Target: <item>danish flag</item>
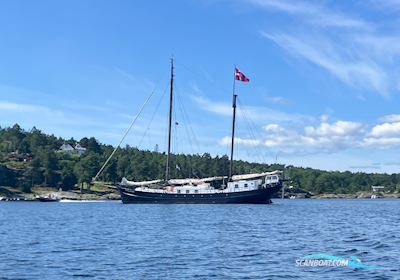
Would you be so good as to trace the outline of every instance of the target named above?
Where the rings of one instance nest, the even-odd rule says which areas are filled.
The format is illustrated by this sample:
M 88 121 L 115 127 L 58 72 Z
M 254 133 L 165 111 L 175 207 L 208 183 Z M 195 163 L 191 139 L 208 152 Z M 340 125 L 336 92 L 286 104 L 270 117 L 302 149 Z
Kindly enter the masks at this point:
M 249 78 L 247 78 L 236 66 L 235 69 L 235 80 L 238 80 L 244 82 L 248 82 L 250 81 Z

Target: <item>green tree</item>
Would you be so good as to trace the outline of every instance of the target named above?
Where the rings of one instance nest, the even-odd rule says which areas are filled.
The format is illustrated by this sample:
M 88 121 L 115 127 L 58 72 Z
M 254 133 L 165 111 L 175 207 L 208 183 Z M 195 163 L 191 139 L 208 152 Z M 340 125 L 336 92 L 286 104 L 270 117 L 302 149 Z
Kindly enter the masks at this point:
M 73 170 L 70 166 L 66 165 L 62 168 L 61 173 L 61 186 L 64 191 L 70 190 L 73 189 L 73 188 L 77 182 L 77 178 Z
M 100 160 L 99 156 L 94 153 L 90 152 L 81 157 L 79 161 L 75 166 L 74 171 L 74 172 L 77 178 L 82 187 L 84 183 L 86 183 L 89 190 L 93 178 L 99 170 L 100 166 L 99 164 Z
M 43 160 L 44 174 L 44 184 L 47 186 L 57 187 L 57 186 L 59 182 L 59 174 L 56 172 L 58 168 L 57 162 L 58 164 L 57 158 L 54 152 L 54 151 L 45 150 L 43 154 Z
M 41 184 L 44 182 L 44 178 L 42 169 L 41 162 L 39 158 L 34 158 L 31 163 L 31 179 L 33 184 Z
M 86 147 L 89 152 L 91 152 L 99 154 L 101 151 L 100 146 L 96 139 L 93 137 L 92 137 L 88 139 L 87 143 L 87 147 Z
M 85 148 L 88 148 L 88 144 L 89 140 L 87 137 L 83 137 L 85 138 L 82 138 L 79 142 L 80 145 Z
M 117 164 L 115 160 L 111 160 L 108 164 L 104 169 L 101 176 L 102 180 L 110 182 L 114 182 L 118 181 L 117 168 Z
M 0 186 L 16 186 L 16 185 L 17 179 L 16 181 L 17 176 L 16 172 L 14 170 L 10 169 L 3 165 L 0 165 Z

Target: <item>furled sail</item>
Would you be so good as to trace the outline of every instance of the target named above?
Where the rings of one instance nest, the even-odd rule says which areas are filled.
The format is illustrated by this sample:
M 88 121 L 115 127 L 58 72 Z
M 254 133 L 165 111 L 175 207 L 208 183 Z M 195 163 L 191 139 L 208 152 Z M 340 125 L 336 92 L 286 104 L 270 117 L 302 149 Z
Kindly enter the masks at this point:
M 197 185 L 202 184 L 208 182 L 226 179 L 228 177 L 226 176 L 214 176 L 216 177 L 198 178 L 174 179 L 172 179 L 168 180 L 168 184 L 171 185 L 183 185 L 190 184 Z M 163 182 L 163 180 L 142 181 L 138 182 L 132 181 L 130 181 L 125 178 L 123 178 L 121 182 L 122 187 L 123 186 L 145 186 L 157 184 Z
M 124 177 L 121 182 L 121 185 L 124 186 L 145 186 L 155 184 L 162 182 L 162 180 L 143 181 L 139 182 L 131 181 L 128 180 Z
M 234 181 L 245 180 L 258 178 L 270 175 L 278 175 L 278 176 L 282 174 L 282 171 L 275 171 L 271 172 L 255 173 L 250 174 L 234 175 L 232 176 L 232 180 Z
M 178 185 L 191 184 L 196 185 L 208 182 L 220 180 L 227 178 L 227 176 L 216 176 L 214 177 L 200 178 L 196 178 L 178 179 L 172 179 L 168 180 L 168 183 L 171 185 Z
M 226 176 L 213 176 L 215 177 L 199 178 L 172 179 L 168 180 L 168 185 L 184 185 L 188 184 L 197 185 L 213 181 L 223 180 L 229 178 Z M 252 179 L 259 178 L 270 175 L 281 175 L 283 171 L 274 171 L 272 172 L 255 173 L 249 174 L 235 175 L 231 176 L 233 181 L 247 180 Z M 163 182 L 163 180 L 142 181 L 137 182 L 133 181 L 130 181 L 125 178 L 123 178 L 121 182 L 121 186 L 147 186 L 157 184 Z

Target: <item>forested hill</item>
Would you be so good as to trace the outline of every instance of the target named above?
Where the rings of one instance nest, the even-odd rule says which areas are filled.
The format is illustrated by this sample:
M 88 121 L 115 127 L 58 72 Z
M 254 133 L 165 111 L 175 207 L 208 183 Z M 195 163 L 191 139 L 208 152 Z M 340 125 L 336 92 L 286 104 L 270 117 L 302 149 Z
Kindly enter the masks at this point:
M 110 145 L 101 144 L 94 138 L 83 138 L 79 140 L 58 138 L 53 135 L 47 135 L 35 128 L 28 131 L 22 129 L 16 124 L 12 127 L 0 128 L 0 186 L 18 187 L 25 192 L 29 192 L 33 186 L 45 186 L 69 190 L 80 184 L 88 184 L 111 153 L 114 148 Z M 371 185 L 385 185 L 385 190 L 396 191 L 400 190 L 400 174 L 374 174 L 343 172 L 330 172 L 308 168 L 301 168 L 290 166 L 285 170 L 292 181 L 290 184 L 315 194 L 328 193 L 352 193 L 369 190 Z M 137 180 L 150 180 L 164 177 L 166 155 L 157 151 L 139 150 L 133 147 L 127 146 L 118 151 L 105 169 L 99 179 L 103 181 L 112 182 L 120 181 L 122 177 Z M 212 157 L 207 153 L 200 155 L 172 155 L 172 177 L 182 178 L 193 177 L 205 177 L 228 174 L 228 156 Z M 273 165 L 235 161 L 235 173 L 248 173 L 272 170 L 283 169 L 283 165 Z M 64 151 L 59 150 L 64 143 Z

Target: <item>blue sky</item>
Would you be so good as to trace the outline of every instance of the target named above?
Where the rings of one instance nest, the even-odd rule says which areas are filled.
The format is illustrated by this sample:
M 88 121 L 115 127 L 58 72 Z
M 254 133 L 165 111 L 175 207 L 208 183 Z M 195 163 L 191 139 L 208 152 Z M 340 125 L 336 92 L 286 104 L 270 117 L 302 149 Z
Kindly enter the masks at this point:
M 45 132 L 68 138 L 94 136 L 102 142 L 116 145 L 150 91 L 155 93 L 124 144 L 152 150 L 157 143 L 162 151 L 166 147 L 167 102 L 170 56 L 175 57 L 176 91 L 174 137 L 173 151 L 181 153 L 198 153 L 209 152 L 214 155 L 227 153 L 229 140 L 233 67 L 235 63 L 251 79 L 251 83 L 237 83 L 237 92 L 241 106 L 239 111 L 236 156 L 245 160 L 283 163 L 325 169 L 376 172 L 399 172 L 400 132 L 400 62 L 400 2 L 395 0 L 333 1 L 243 0 L 227 1 L 70 1 L 3 1 L 0 6 L 0 127 L 9 126 L 17 122 L 25 129 L 35 126 Z

